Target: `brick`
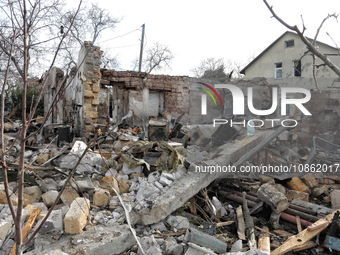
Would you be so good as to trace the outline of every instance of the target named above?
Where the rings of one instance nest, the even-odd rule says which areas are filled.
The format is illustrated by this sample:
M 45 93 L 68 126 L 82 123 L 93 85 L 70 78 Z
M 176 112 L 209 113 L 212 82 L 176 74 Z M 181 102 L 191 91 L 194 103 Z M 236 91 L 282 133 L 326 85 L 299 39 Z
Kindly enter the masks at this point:
M 291 188 L 297 191 L 300 191 L 305 192 L 310 194 L 310 191 L 307 185 L 302 182 L 298 177 L 294 177 L 290 180 L 292 181 L 287 182 L 287 185 Z
M 92 105 L 99 105 L 99 100 L 97 99 L 92 99 Z
M 105 176 L 100 183 L 102 186 L 108 188 L 110 190 L 110 194 L 112 195 L 116 195 L 114 190 L 110 187 L 110 185 L 119 192 L 121 194 L 119 187 L 118 182 L 112 175 L 108 176 Z M 110 184 L 109 186 L 108 183 Z
M 92 89 L 90 84 L 85 84 L 84 87 L 85 90 L 91 91 Z
M 100 86 L 98 85 L 93 85 L 92 87 L 92 91 L 96 93 L 98 93 L 100 90 Z
M 85 90 L 84 97 L 93 98 L 94 97 L 93 92 L 89 90 Z
M 99 207 L 105 207 L 107 206 L 110 199 L 110 194 L 109 190 L 106 189 L 96 188 L 95 189 L 93 197 L 93 204 Z
M 87 218 L 89 214 L 90 202 L 88 199 L 79 197 L 74 201 L 72 203 L 69 210 L 66 214 L 64 219 L 65 233 L 70 234 L 76 234 L 81 233 L 83 228 L 85 227 L 87 222 Z
M 98 93 L 94 92 L 93 93 L 93 98 L 96 99 L 98 98 Z
M 77 191 L 72 187 L 71 186 L 67 186 L 63 192 L 61 196 L 61 199 L 62 201 L 65 205 L 70 206 L 73 201 L 74 200 L 79 197 L 79 195 Z
M 91 118 L 94 119 L 98 118 L 98 112 L 96 112 L 92 111 L 91 114 Z

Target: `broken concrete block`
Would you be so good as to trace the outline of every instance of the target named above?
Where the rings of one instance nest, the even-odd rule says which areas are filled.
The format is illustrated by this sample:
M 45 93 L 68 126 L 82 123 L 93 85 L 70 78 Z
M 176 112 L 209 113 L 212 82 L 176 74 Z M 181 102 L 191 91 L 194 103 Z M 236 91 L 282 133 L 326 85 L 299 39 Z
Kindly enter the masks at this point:
M 164 186 L 170 186 L 172 182 L 172 181 L 163 176 L 161 176 L 159 180 L 159 183 L 163 185 Z
M 30 186 L 32 187 L 28 187 L 24 188 L 24 197 L 23 195 L 24 202 L 24 206 L 34 203 L 39 202 L 40 198 L 42 194 L 42 192 L 39 186 Z
M 216 209 L 217 213 L 217 215 L 219 218 L 225 216 L 227 212 L 226 210 L 220 201 L 214 196 L 212 200 L 212 202 L 214 205 Z
M 305 175 L 301 178 L 309 188 L 313 188 L 319 185 L 315 178 L 314 179 L 314 175 L 311 173 L 309 173 Z
M 51 178 L 46 178 L 41 181 L 42 180 L 37 180 L 37 184 L 38 182 L 40 189 L 43 191 L 41 192 L 46 192 L 50 190 L 58 190 L 58 184 Z
M 147 236 L 140 239 L 140 243 L 143 249 L 146 254 L 162 254 L 159 245 L 155 239 L 153 235 L 152 235 L 148 237 Z M 138 246 L 138 252 L 136 253 L 143 255 L 143 254 L 140 248 Z M 155 249 L 150 249 L 154 247 Z M 152 252 L 154 253 L 151 253 Z
M 130 174 L 135 173 L 139 174 L 142 173 L 142 167 L 143 166 L 139 165 L 134 168 L 129 168 L 127 163 L 123 163 L 122 169 L 122 173 L 123 172 L 126 174 Z
M 232 252 L 236 252 L 242 249 L 243 247 L 242 240 L 240 239 L 241 240 L 236 241 L 232 246 L 230 251 Z
M 160 184 L 157 180 L 154 184 L 157 188 L 161 190 L 162 189 L 164 188 L 162 184 Z
M 268 183 L 264 184 L 258 189 L 257 194 L 259 198 L 270 206 L 274 212 L 279 213 L 285 210 L 289 207 L 289 203 L 287 197 L 272 186 Z
M 9 239 L 2 245 L 1 250 L 2 254 L 10 254 L 10 252 L 12 249 L 15 243 L 15 241 L 11 239 Z
M 302 182 L 298 177 L 293 177 L 288 183 L 287 181 L 287 185 L 291 188 L 297 191 L 300 191 L 305 192 L 310 194 L 310 191 L 307 185 Z
M 43 207 L 42 206 L 38 206 L 30 204 L 31 205 L 28 205 L 24 208 L 27 212 L 27 217 L 29 218 L 34 210 L 38 208 L 40 208 L 42 212 Z M 45 208 L 47 207 L 45 206 L 44 206 Z
M 100 188 L 95 188 L 94 194 L 93 197 L 93 204 L 99 207 L 105 207 L 107 206 L 110 199 L 110 194 L 109 190 L 104 189 Z
M 83 228 L 85 227 L 87 222 L 87 218 L 89 214 L 90 202 L 88 199 L 79 197 L 74 201 L 72 203 L 69 210 L 65 216 L 64 222 L 65 226 L 65 233 L 72 234 L 76 234 L 81 233 Z
M 146 182 L 144 182 L 140 184 L 140 188 L 136 195 L 136 199 L 139 201 L 141 201 L 145 199 L 158 192 L 159 192 L 159 190 L 154 184 L 144 181 Z
M 61 196 L 61 199 L 62 201 L 65 205 L 70 206 L 73 201 L 74 200 L 79 197 L 79 195 L 77 191 L 72 187 L 71 186 L 67 186 L 63 192 Z
M 164 172 L 162 172 L 161 176 L 162 176 L 168 179 L 169 180 L 174 181 L 174 178 L 172 174 Z
M 309 202 L 309 194 L 305 192 L 293 190 L 289 190 L 286 195 L 287 198 L 290 203 L 294 198 L 298 199 Z
M 174 216 L 170 215 L 167 219 L 166 221 L 172 228 L 181 229 L 186 229 L 190 227 L 190 224 L 187 218 L 180 216 Z
M 167 237 L 165 241 L 164 247 L 166 254 L 173 255 L 182 254 L 183 252 L 184 247 L 182 245 L 178 244 L 175 238 L 173 237 Z
M 31 205 L 33 206 L 42 207 L 42 211 L 47 211 L 48 209 L 47 208 L 43 202 L 38 202 L 40 203 L 32 203 Z
M 205 255 L 205 253 L 191 247 L 190 246 L 184 255 Z
M 51 190 L 47 192 L 42 195 L 42 197 L 44 204 L 48 207 L 50 207 L 54 202 L 58 196 L 59 192 L 55 190 Z
M 196 164 L 197 163 L 202 162 L 200 161 L 204 160 L 203 154 L 199 152 L 194 152 L 190 154 L 188 155 L 190 156 L 186 157 L 186 159 L 188 162 Z
M 150 226 L 152 230 L 156 230 L 157 229 L 162 232 L 163 231 L 167 231 L 167 229 L 164 223 L 162 221 L 154 224 L 153 224 Z
M 74 177 L 75 183 L 72 179 L 70 182 L 71 186 L 76 190 L 79 192 L 80 192 L 79 188 L 80 188 L 82 192 L 86 192 L 92 190 L 94 190 L 94 186 L 90 177 L 86 175 L 84 176 L 76 176 Z
M 48 218 L 42 227 L 39 232 L 39 234 L 44 234 L 55 231 L 61 233 L 63 233 L 63 227 L 62 214 L 61 210 L 53 210 Z M 37 228 L 41 223 L 43 219 L 39 220 L 35 227 L 33 231 L 35 231 Z M 43 212 L 40 214 L 43 215 Z
M 36 158 L 35 162 L 40 165 L 41 165 L 47 161 L 48 159 L 49 161 L 50 156 L 49 158 L 49 153 L 45 154 L 41 154 L 38 158 Z
M 330 194 L 331 197 L 332 209 L 339 209 L 340 207 L 340 190 L 333 190 Z
M 119 175 L 118 173 L 116 177 L 118 181 L 122 179 L 129 180 L 129 176 L 126 174 L 119 173 Z
M 325 186 L 321 186 L 317 187 L 314 187 L 312 190 L 312 195 L 316 196 L 320 196 L 320 195 L 324 194 L 327 189 Z
M 270 184 L 280 192 L 285 195 L 286 195 L 286 189 L 283 185 L 276 183 L 272 183 Z
M 58 249 L 42 254 L 45 255 L 68 255 L 68 253 L 66 253 Z
M 156 181 L 158 181 L 160 177 L 160 173 L 157 171 L 153 171 L 155 172 L 150 173 L 148 177 L 148 182 L 153 183 Z

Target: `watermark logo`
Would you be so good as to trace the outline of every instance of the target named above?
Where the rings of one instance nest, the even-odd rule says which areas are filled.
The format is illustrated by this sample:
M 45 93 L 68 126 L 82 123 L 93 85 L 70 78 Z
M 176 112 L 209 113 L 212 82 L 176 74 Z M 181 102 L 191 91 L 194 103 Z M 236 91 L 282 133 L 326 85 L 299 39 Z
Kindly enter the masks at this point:
M 201 109 L 202 115 L 206 115 L 207 113 L 207 96 L 206 94 L 202 94 L 201 97 Z M 215 89 L 211 86 L 207 84 L 200 82 L 197 83 L 205 86 L 210 89 L 210 90 L 214 92 L 214 93 L 217 97 L 222 107 L 222 101 L 219 95 Z M 200 87 L 196 87 L 199 89 L 207 93 L 213 100 L 215 104 L 216 107 L 217 105 L 216 101 L 215 99 L 211 92 L 208 90 Z

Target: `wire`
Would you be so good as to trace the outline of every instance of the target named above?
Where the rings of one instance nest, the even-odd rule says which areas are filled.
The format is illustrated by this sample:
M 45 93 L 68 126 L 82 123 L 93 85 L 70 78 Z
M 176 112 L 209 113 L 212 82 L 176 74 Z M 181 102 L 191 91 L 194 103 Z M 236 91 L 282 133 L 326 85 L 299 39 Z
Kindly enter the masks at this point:
M 120 48 L 124 48 L 133 46 L 140 45 L 139 43 L 137 44 L 135 44 L 123 46 L 111 47 L 109 48 L 111 49 Z
M 125 34 L 111 38 L 103 41 L 97 43 L 102 43 L 112 40 L 125 36 L 131 33 L 139 30 L 140 29 L 136 29 L 134 30 L 133 30 Z

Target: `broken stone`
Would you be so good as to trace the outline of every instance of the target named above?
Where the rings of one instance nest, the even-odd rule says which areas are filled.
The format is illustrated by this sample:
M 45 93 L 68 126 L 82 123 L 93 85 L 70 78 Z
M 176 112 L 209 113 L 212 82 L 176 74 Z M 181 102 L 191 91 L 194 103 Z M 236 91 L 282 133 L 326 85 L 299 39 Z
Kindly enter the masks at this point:
M 51 190 L 47 192 L 42 195 L 42 197 L 44 204 L 48 207 L 50 207 L 54 202 L 58 196 L 59 192 L 55 190 Z
M 333 190 L 330 194 L 332 206 L 332 209 L 339 209 L 340 207 L 340 190 Z
M 161 176 L 159 180 L 159 183 L 163 185 L 164 186 L 170 186 L 172 182 L 172 181 L 163 176 Z
M 0 204 L 8 204 L 8 203 L 5 191 L 1 189 L 0 190 Z M 11 197 L 10 195 L 10 199 L 15 207 L 16 206 L 18 205 L 18 199 L 16 195 L 11 192 L 10 191 Z
M 285 195 L 286 195 L 286 189 L 283 185 L 276 183 L 272 183 L 270 184 L 280 192 Z
M 53 210 L 48 218 L 42 227 L 39 232 L 39 234 L 43 234 L 41 235 L 51 232 L 56 231 L 60 233 L 63 233 L 63 227 L 62 214 L 61 210 Z M 35 227 L 33 231 L 34 232 L 41 223 L 43 219 L 42 219 L 40 220 L 39 220 Z M 43 215 L 42 212 L 41 215 Z
M 40 188 L 42 192 L 46 192 L 50 190 L 58 190 L 58 185 L 53 179 L 49 178 L 46 178 L 41 181 L 42 180 L 37 180 L 37 184 L 38 183 Z
M 122 173 L 123 172 L 126 174 L 130 174 L 135 173 L 139 174 L 142 173 L 142 167 L 143 166 L 139 165 L 134 168 L 129 168 L 127 163 L 123 163 L 122 169 Z
M 160 184 L 157 180 L 154 184 L 157 188 L 161 190 L 162 189 L 164 188 L 162 184 Z
M 157 254 L 162 255 L 161 250 L 158 244 L 153 235 L 152 235 L 148 237 L 143 237 L 140 239 L 140 243 L 143 249 L 146 254 Z M 143 255 L 142 251 L 141 250 L 139 246 L 137 254 L 139 255 Z M 154 248 L 156 249 L 153 249 Z
M 320 196 L 320 195 L 324 194 L 327 189 L 325 186 L 321 186 L 317 187 L 314 187 L 312 190 L 312 195 L 316 196 Z
M 118 173 L 116 169 L 110 168 L 107 172 L 106 170 L 105 176 L 111 176 L 109 175 L 116 176 Z
M 242 240 L 239 240 L 235 242 L 232 246 L 230 251 L 232 252 L 236 252 L 242 249 L 243 247 Z
M 268 176 L 262 175 L 259 176 L 259 182 L 260 180 L 261 184 L 268 183 L 273 183 L 274 185 L 275 181 L 274 178 Z
M 75 184 L 73 180 L 70 181 L 71 186 L 76 190 L 77 190 L 79 193 L 81 189 L 82 192 L 86 192 L 94 189 L 95 188 L 92 182 L 90 177 L 88 176 L 75 176 L 74 179 L 76 183 Z
M 15 243 L 15 241 L 11 239 L 8 239 L 3 245 L 3 247 L 2 245 L 0 252 L 1 250 L 2 254 L 10 254 L 10 252 L 12 249 Z
M 63 192 L 61 196 L 61 199 L 62 201 L 65 205 L 70 206 L 73 201 L 74 200 L 79 197 L 79 195 L 77 191 L 72 187 L 71 186 L 67 186 Z
M 167 229 L 164 223 L 162 221 L 151 225 L 151 229 L 154 230 L 158 229 L 158 230 L 162 232 L 163 231 L 167 231 Z
M 129 180 L 129 176 L 126 174 L 117 174 L 117 176 L 116 177 L 118 181 L 122 179 Z
M 166 221 L 172 228 L 181 229 L 186 229 L 190 227 L 190 225 L 188 219 L 184 217 L 180 216 L 174 216 L 170 215 L 167 219 Z
M 102 185 L 100 186 L 106 187 L 109 191 L 111 195 L 116 195 L 115 191 L 110 187 L 112 186 L 120 195 L 121 193 L 118 182 L 114 176 L 110 175 L 109 176 L 105 176 L 100 183 Z
M 40 198 L 42 194 L 42 192 L 39 186 L 30 186 L 32 187 L 28 187 L 24 188 L 24 197 L 23 195 L 24 202 L 24 206 L 26 206 L 33 203 L 39 202 Z
M 183 252 L 184 247 L 181 245 L 177 243 L 176 239 L 172 237 L 167 237 L 169 238 L 166 238 L 164 247 L 165 249 L 166 254 L 172 255 L 176 255 L 184 253 Z
M 148 182 L 153 183 L 159 180 L 160 176 L 160 173 L 157 171 L 153 171 L 155 172 L 150 173 L 148 177 Z
M 144 182 L 140 184 L 140 188 L 136 195 L 136 199 L 139 201 L 143 201 L 145 199 L 158 192 L 159 192 L 159 190 L 154 184 L 144 181 L 146 182 Z
M 215 206 L 217 212 L 217 216 L 220 217 L 221 217 L 225 216 L 227 212 L 226 210 L 220 201 L 214 196 L 212 199 L 212 202 Z
M 308 186 L 301 181 L 298 177 L 293 177 L 288 183 L 287 181 L 287 185 L 291 188 L 297 191 L 300 191 L 305 192 L 310 194 L 310 190 L 309 190 Z
M 68 253 L 66 253 L 58 249 L 42 254 L 45 255 L 68 255 Z
M 259 198 L 270 206 L 274 212 L 279 213 L 285 210 L 289 207 L 289 203 L 287 197 L 272 186 L 269 183 L 265 183 L 267 184 L 263 184 L 258 190 L 257 193 Z
M 36 158 L 35 162 L 40 165 L 41 165 L 47 161 L 48 159 L 49 161 L 49 153 L 45 154 L 41 154 L 38 158 Z
M 205 255 L 205 253 L 197 250 L 198 249 L 195 249 L 191 247 L 189 247 L 185 254 L 186 255 Z
M 72 234 L 74 234 L 81 233 L 83 228 L 85 227 L 87 222 L 87 218 L 89 214 L 90 202 L 88 199 L 79 197 L 74 201 L 72 203 L 69 210 L 65 216 L 64 222 L 65 226 L 65 233 Z
M 309 202 L 309 194 L 305 192 L 293 190 L 289 190 L 286 195 L 287 198 L 290 203 L 294 198 L 298 199 Z
M 313 188 L 319 185 L 315 178 L 314 179 L 314 175 L 311 173 L 309 173 L 305 175 L 302 178 L 302 179 L 306 184 L 309 188 Z
M 189 155 L 186 159 L 188 162 L 196 164 L 197 163 L 201 162 L 204 158 L 202 153 L 200 152 L 194 152 L 190 154 Z
M 105 207 L 107 206 L 110 199 L 110 194 L 109 190 L 100 188 L 95 188 L 94 194 L 93 197 L 93 204 L 99 207 Z M 111 203 L 110 204 L 111 206 Z
M 167 173 L 163 171 L 161 175 L 162 176 L 168 179 L 169 180 L 174 181 L 174 178 L 172 174 Z

